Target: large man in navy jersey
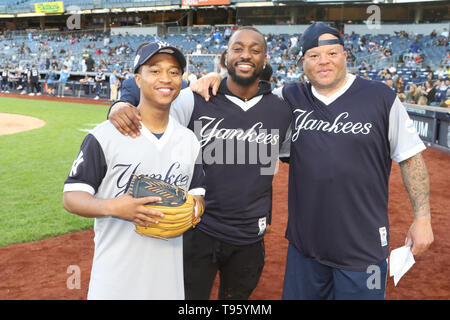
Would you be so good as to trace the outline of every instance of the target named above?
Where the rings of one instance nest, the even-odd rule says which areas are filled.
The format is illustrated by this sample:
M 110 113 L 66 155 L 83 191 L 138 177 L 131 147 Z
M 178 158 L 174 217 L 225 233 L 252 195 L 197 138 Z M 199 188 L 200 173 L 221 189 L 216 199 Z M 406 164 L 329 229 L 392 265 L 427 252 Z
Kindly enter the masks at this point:
M 288 105 L 271 93 L 270 83 L 258 80 L 263 73 L 266 60 L 266 44 L 263 36 L 256 28 L 244 27 L 234 33 L 230 39 L 226 57 L 226 65 L 229 76 L 219 83 L 218 94 L 207 102 L 199 95 L 194 93 L 189 89 L 182 90 L 180 95 L 171 106 L 171 114 L 182 124 L 193 130 L 197 135 L 200 141 L 206 180 L 206 202 L 205 213 L 196 228 L 184 234 L 184 262 L 186 299 L 209 299 L 212 286 L 218 270 L 220 274 L 219 299 L 247 299 L 255 288 L 261 275 L 265 260 L 264 237 L 269 223 L 271 208 L 273 175 L 279 148 L 286 137 L 293 116 Z M 111 109 L 110 120 L 120 131 L 133 136 L 133 128 L 139 127 L 139 121 L 132 125 L 139 117 L 136 108 L 131 108 L 123 103 L 119 103 Z
M 384 83 L 358 78 L 346 72 L 346 52 L 339 32 L 323 23 L 314 23 L 304 33 L 301 40 L 303 69 L 310 83 L 288 85 L 276 93 L 291 105 L 294 117 L 290 156 L 289 217 L 286 235 L 290 243 L 288 251 L 283 299 L 384 299 L 389 248 L 388 195 L 388 184 L 392 160 L 399 163 L 403 180 L 413 206 L 414 220 L 407 234 L 406 244 L 412 244 L 412 254 L 420 254 L 434 241 L 430 220 L 429 180 L 426 168 L 420 152 L 425 148 L 403 106 L 396 95 Z M 379 280 L 372 283 L 370 278 L 375 270 Z
M 430 221 L 429 182 L 427 171 L 420 153 L 425 147 L 415 131 L 413 124 L 404 107 L 390 88 L 382 83 L 358 78 L 346 72 L 346 55 L 342 38 L 337 30 L 321 22 L 312 24 L 301 37 L 303 70 L 310 82 L 292 84 L 273 91 L 291 105 L 294 118 L 290 156 L 289 197 L 289 216 L 286 234 L 290 244 L 288 250 L 283 299 L 384 299 L 389 245 L 388 202 L 388 184 L 392 160 L 399 162 L 404 183 L 409 194 L 414 212 L 414 220 L 407 234 L 406 244 L 411 246 L 412 254 L 421 254 L 434 240 Z M 218 80 L 205 80 L 196 81 L 195 86 L 204 88 Z

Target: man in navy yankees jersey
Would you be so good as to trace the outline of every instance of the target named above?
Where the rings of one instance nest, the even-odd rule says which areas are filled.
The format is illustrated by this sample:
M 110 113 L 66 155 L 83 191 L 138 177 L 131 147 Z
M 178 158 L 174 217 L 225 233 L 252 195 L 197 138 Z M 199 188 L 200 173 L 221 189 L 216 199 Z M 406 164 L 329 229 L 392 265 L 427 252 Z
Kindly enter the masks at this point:
M 387 258 L 389 253 L 388 186 L 392 160 L 399 163 L 404 184 L 409 194 L 414 212 L 414 220 L 407 234 L 406 244 L 412 244 L 412 254 L 419 254 L 427 249 L 433 240 L 430 216 L 428 173 L 420 152 L 425 149 L 404 107 L 394 92 L 386 84 L 357 77 L 346 72 L 346 54 L 342 38 L 337 30 L 319 22 L 312 25 L 304 32 L 301 39 L 303 68 L 310 84 L 295 84 L 286 86 L 277 94 L 292 106 L 294 118 L 290 159 L 289 217 L 286 235 L 290 243 L 288 251 L 283 299 L 384 299 L 387 270 Z M 380 279 L 378 288 L 368 284 L 371 266 L 378 266 Z
M 392 159 L 400 164 L 403 181 L 410 197 L 414 212 L 414 219 L 407 234 L 406 244 L 411 245 L 412 254 L 419 254 L 426 250 L 434 239 L 430 221 L 429 182 L 427 171 L 420 152 L 426 148 L 415 131 L 413 124 L 402 104 L 390 88 L 382 83 L 358 78 L 346 72 L 346 54 L 342 38 L 337 30 L 321 22 L 312 24 L 301 37 L 303 70 L 309 80 L 308 84 L 296 83 L 273 91 L 291 105 L 294 118 L 290 156 L 289 197 L 289 216 L 286 234 L 290 244 L 288 250 L 283 299 L 384 299 L 389 245 L 389 230 L 387 210 L 388 198 L 388 184 Z M 378 270 L 379 286 L 368 284 L 372 275 L 369 270 Z M 207 86 L 216 80 L 200 79 L 194 86 Z
M 141 135 L 135 139 L 123 135 L 108 121 L 99 124 L 85 138 L 64 186 L 63 205 L 69 211 L 84 217 L 95 218 L 94 230 L 95 249 L 87 299 L 184 299 L 183 258 L 183 235 L 168 240 L 164 240 L 142 236 L 135 232 L 135 224 L 142 226 L 157 222 L 153 217 L 158 216 L 163 214 L 143 205 L 149 202 L 161 200 L 155 196 L 136 199 L 126 193 L 127 184 L 132 174 L 153 176 L 175 186 L 183 188 L 203 202 L 204 188 L 204 173 L 201 163 L 197 162 L 200 150 L 200 145 L 194 133 L 181 125 L 169 115 L 170 104 L 179 94 L 181 88 L 182 76 L 186 63 L 184 56 L 179 50 L 164 42 L 153 42 L 142 47 L 136 57 L 134 67 L 136 83 L 141 88 L 139 108 L 141 115 Z
M 207 102 L 199 95 L 192 92 L 189 88 L 182 90 L 179 97 L 172 103 L 171 112 L 178 120 L 196 133 L 202 147 L 202 155 L 205 169 L 206 201 L 205 213 L 196 228 L 186 233 L 184 239 L 185 286 L 187 299 L 209 299 L 213 283 L 218 270 L 220 274 L 219 299 L 247 299 L 257 285 L 264 265 L 265 252 L 263 239 L 270 219 L 273 174 L 280 146 L 285 139 L 292 117 L 289 106 L 272 94 L 270 84 L 259 80 L 266 61 L 266 45 L 263 35 L 256 29 L 249 27 L 236 31 L 230 39 L 226 59 L 226 65 L 229 77 L 220 82 L 217 96 Z M 118 103 L 111 110 L 110 119 L 122 132 L 132 135 L 134 126 L 131 122 L 139 117 L 135 109 Z

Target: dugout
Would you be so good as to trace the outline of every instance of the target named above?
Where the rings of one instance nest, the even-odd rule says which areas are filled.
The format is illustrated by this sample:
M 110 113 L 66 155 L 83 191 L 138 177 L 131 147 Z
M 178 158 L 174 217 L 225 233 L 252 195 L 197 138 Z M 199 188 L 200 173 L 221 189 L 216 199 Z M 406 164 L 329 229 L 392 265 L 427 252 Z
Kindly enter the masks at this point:
M 450 153 L 450 108 L 446 108 L 427 106 L 422 106 L 410 104 L 404 104 L 410 117 L 413 120 L 415 128 L 423 142 L 427 145 L 444 151 Z

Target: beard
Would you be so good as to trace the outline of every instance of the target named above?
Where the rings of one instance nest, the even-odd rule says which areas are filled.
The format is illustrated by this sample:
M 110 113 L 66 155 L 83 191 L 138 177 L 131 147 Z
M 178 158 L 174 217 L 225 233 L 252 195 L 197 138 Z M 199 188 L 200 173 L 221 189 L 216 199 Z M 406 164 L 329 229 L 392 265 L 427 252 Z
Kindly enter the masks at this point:
M 242 86 L 248 86 L 252 84 L 259 79 L 262 73 L 263 67 L 262 65 L 259 69 L 257 67 L 254 71 L 249 77 L 242 77 L 238 75 L 237 76 L 236 70 L 234 66 L 227 66 L 227 70 L 228 74 L 234 82 Z

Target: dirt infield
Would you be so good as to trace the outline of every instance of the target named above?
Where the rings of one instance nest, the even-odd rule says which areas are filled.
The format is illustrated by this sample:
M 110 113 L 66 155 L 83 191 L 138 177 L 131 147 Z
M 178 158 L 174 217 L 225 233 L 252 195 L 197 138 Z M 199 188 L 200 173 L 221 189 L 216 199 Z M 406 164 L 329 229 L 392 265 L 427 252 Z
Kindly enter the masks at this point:
M 0 299 L 86 299 L 93 251 L 93 230 L 84 230 L 40 241 L 12 245 L 0 248 Z M 392 278 L 388 278 L 387 299 L 450 299 L 450 267 L 450 245 L 449 241 L 450 219 L 449 213 L 450 203 L 448 192 L 450 188 L 450 155 L 441 151 L 429 148 L 424 153 L 431 180 L 431 200 L 433 228 L 436 241 L 425 254 L 416 257 L 416 265 L 402 278 L 397 287 L 394 287 Z M 266 264 L 260 281 L 251 298 L 256 300 L 281 299 L 287 242 L 284 236 L 287 217 L 287 198 L 288 166 L 283 164 L 275 178 L 273 219 L 272 232 L 266 236 Z M 390 184 L 390 199 L 389 203 L 391 232 L 391 249 L 402 246 L 411 221 L 411 207 L 402 183 L 398 165 L 394 164 Z M 76 266 L 81 271 L 80 288 L 69 289 L 74 282 L 70 281 L 73 270 L 69 266 Z M 213 300 L 217 295 L 217 281 L 212 294 Z
M 24 131 L 36 129 L 41 127 L 45 125 L 45 121 L 32 117 L 23 115 L 15 114 L 4 113 L 0 113 L 0 135 L 15 134 Z
M 92 230 L 85 230 L 35 242 L 16 244 L 0 248 L 0 300 L 35 299 L 57 299 L 74 300 L 85 299 L 87 294 L 92 259 L 94 248 Z M 397 287 L 394 287 L 392 277 L 387 280 L 387 299 L 450 299 L 450 245 L 449 241 L 450 219 L 450 199 L 448 195 L 450 188 L 450 154 L 429 147 L 423 154 L 429 171 L 431 183 L 431 199 L 432 219 L 435 241 L 427 252 L 416 258 L 416 265 L 402 278 Z M 284 237 L 287 219 L 287 200 L 288 166 L 282 163 L 274 181 L 274 203 L 271 233 L 265 236 L 266 250 L 266 264 L 260 282 L 250 298 L 257 300 L 277 300 L 281 298 L 286 255 L 288 242 Z M 391 174 L 389 208 L 391 249 L 402 246 L 407 232 L 412 220 L 411 206 L 406 192 L 403 186 L 398 165 L 394 163 Z M 14 94 L 0 94 L 2 96 L 98 104 L 107 104 L 107 101 L 78 98 L 62 98 L 42 96 L 31 97 Z M 80 286 L 70 289 L 74 283 L 70 281 L 74 267 L 80 270 Z M 217 280 L 210 298 L 217 298 Z

